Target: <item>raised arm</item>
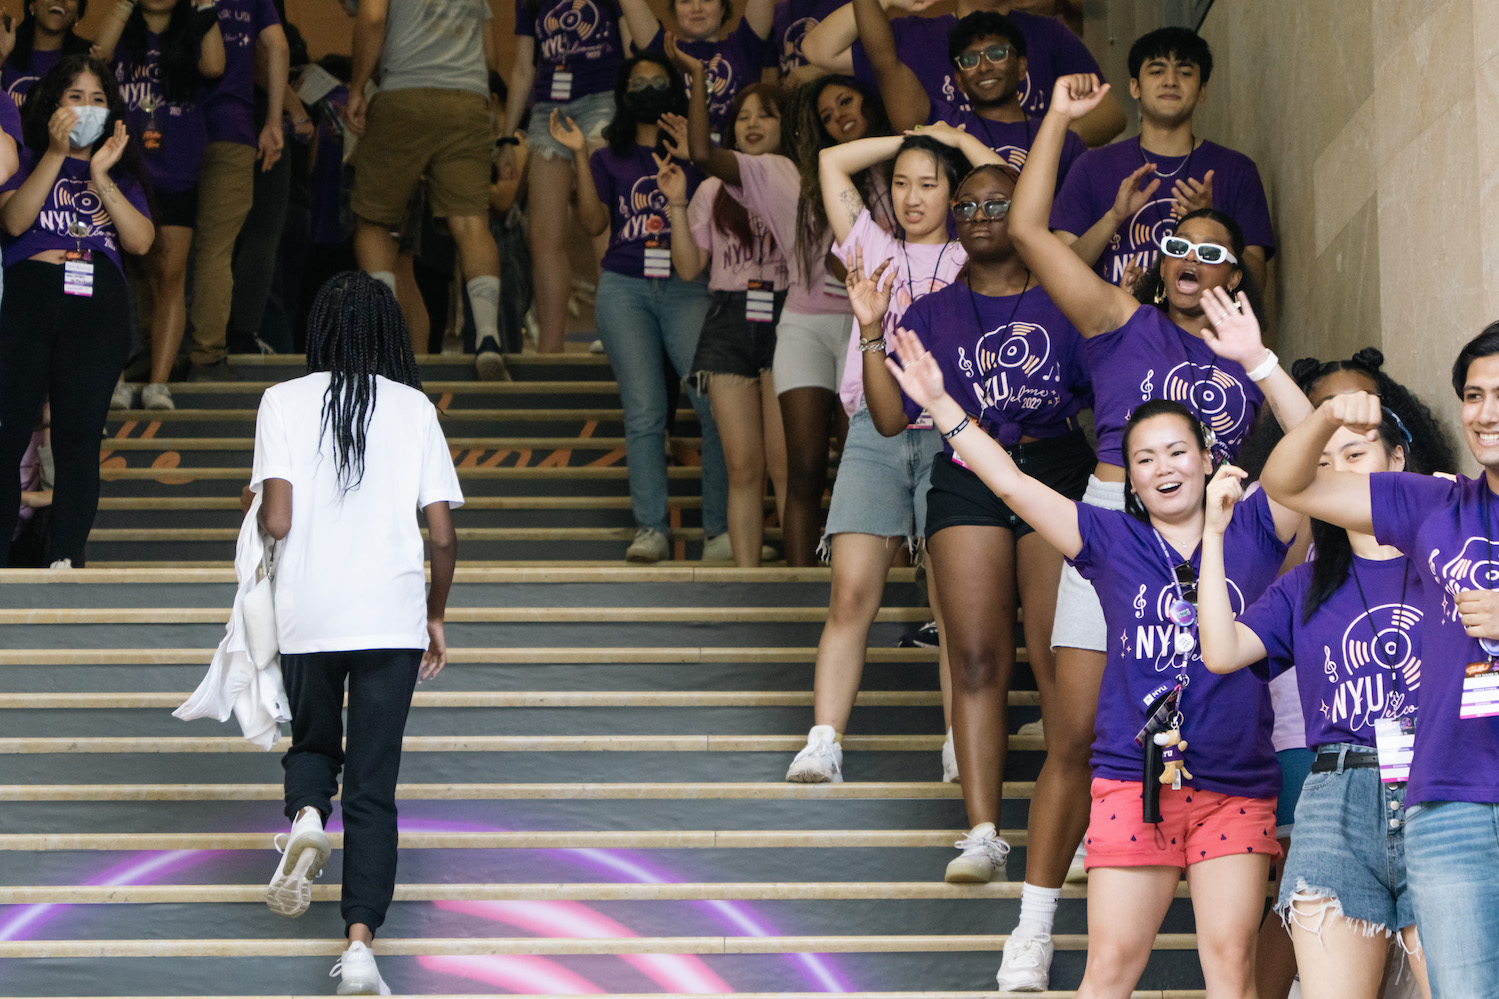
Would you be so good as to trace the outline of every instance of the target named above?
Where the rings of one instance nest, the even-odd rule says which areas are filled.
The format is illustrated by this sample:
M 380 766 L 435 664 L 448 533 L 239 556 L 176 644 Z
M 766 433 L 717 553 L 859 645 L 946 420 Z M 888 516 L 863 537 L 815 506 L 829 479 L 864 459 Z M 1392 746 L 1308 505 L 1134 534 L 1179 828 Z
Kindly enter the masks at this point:
M 859 35 L 852 4 L 846 4 L 832 12 L 804 37 L 802 48 L 803 56 L 812 64 L 832 73 L 852 74 L 854 69 L 852 47 Z M 900 9 L 915 12 L 932 5 L 936 0 L 879 0 L 884 9 Z
M 1229 597 L 1224 556 L 1223 536 L 1232 516 L 1234 506 L 1242 496 L 1243 471 L 1225 464 L 1208 485 L 1205 522 L 1198 579 L 1198 632 L 1203 663 L 1214 673 L 1232 673 L 1263 659 L 1267 651 L 1255 633 L 1235 620 Z
M 908 424 L 900 386 L 885 365 L 888 348 L 883 339 L 883 321 L 889 307 L 891 292 L 897 272 L 891 259 L 865 261 L 862 248 L 855 246 L 845 280 L 852 310 L 859 325 L 860 351 L 865 402 L 875 428 L 882 436 L 893 437 L 905 430 Z
M 1080 236 L 1064 233 L 1058 235 L 1065 241 L 1069 241 L 1073 252 L 1091 267 L 1095 266 L 1119 229 L 1145 205 L 1160 185 L 1160 179 L 1152 179 L 1142 190 L 1139 186 L 1142 179 L 1156 170 L 1156 165 L 1147 163 L 1133 171 L 1119 186 L 1115 200 L 1109 211 Z
M 1020 254 L 1045 291 L 1085 338 L 1109 332 L 1122 326 L 1140 305 L 1131 295 L 1099 277 L 1063 240 L 1049 229 L 1049 219 L 1062 149 L 1069 124 L 1093 107 L 1109 87 L 1090 74 L 1062 77 L 1054 86 L 1050 108 L 1035 137 L 1014 192 L 1009 217 L 1009 232 Z
M 113 66 L 115 51 L 129 18 L 134 10 L 134 3 L 128 1 L 114 4 L 105 14 L 94 34 L 94 40 L 91 47 L 91 55 L 108 65 Z
M 931 118 L 931 101 L 916 74 L 900 60 L 889 18 L 880 0 L 854 0 L 851 4 L 857 26 L 858 36 L 875 74 L 879 90 L 894 130 L 899 132 L 925 124 Z
M 623 15 L 623 26 L 628 29 L 633 47 L 638 51 L 643 51 L 662 27 L 661 23 L 645 0 L 619 0 L 620 9 Z M 629 54 L 628 47 L 625 54 Z
M 565 119 L 558 108 L 553 108 L 549 122 L 549 129 L 551 136 L 573 154 L 577 186 L 577 209 L 579 221 L 587 234 L 592 237 L 598 236 L 607 230 L 609 223 L 609 210 L 599 199 L 590 166 L 586 140 L 582 132 L 570 117 Z
M 1085 115 L 1074 121 L 1071 127 L 1089 148 L 1096 148 L 1107 143 L 1125 129 L 1127 122 L 1126 115 L 1118 100 L 1110 93 Z
M 775 0 L 747 0 L 744 7 L 743 18 L 759 38 L 763 40 L 768 39 L 773 28 Z
M 1345 427 L 1374 441 L 1383 418 L 1378 397 L 1361 392 L 1330 396 L 1312 415 L 1288 431 L 1267 462 L 1259 480 L 1270 498 L 1303 514 L 1357 532 L 1373 534 L 1370 477 L 1354 472 L 1339 472 L 1322 465 L 1322 455 L 1337 428 Z
M 907 396 L 928 410 L 938 428 L 951 443 L 965 464 L 1001 499 L 1065 557 L 1074 557 L 1083 549 L 1076 503 L 1021 471 L 1005 450 L 968 419 L 961 406 L 945 392 L 940 368 L 915 335 L 900 329 L 894 337 L 899 363 L 893 358 L 885 363 Z
M 689 78 L 688 114 L 685 121 L 686 149 L 689 159 L 703 172 L 721 179 L 727 184 L 737 186 L 741 180 L 737 156 L 731 151 L 723 149 L 712 142 L 707 98 L 705 68 L 702 62 L 679 48 L 675 35 L 668 33 L 665 46 L 668 59 Z M 669 114 L 662 117 L 667 129 L 675 135 L 682 134 L 678 116 Z
M 90 175 L 91 185 L 114 223 L 121 249 L 132 255 L 145 255 L 150 249 L 155 239 L 155 229 L 151 219 L 132 204 L 108 173 L 119 161 L 129 140 L 124 121 L 116 121 L 113 133 L 93 154 L 90 161 Z
M 35 224 L 69 151 L 69 134 L 77 120 L 77 112 L 63 105 L 54 112 L 48 123 L 49 145 L 27 177 L 18 188 L 0 195 L 0 222 L 7 233 L 13 237 L 20 236 Z
M 672 263 L 684 281 L 695 281 L 709 265 L 709 252 L 699 245 L 691 230 L 686 176 L 681 167 L 670 157 L 652 153 L 653 158 L 658 168 L 657 180 L 659 189 L 666 197 L 671 228 L 670 251 Z
M 853 175 L 896 155 L 903 140 L 902 135 L 865 138 L 824 148 L 819 155 L 819 179 L 825 210 L 836 241 L 842 243 L 866 206 L 853 179 Z

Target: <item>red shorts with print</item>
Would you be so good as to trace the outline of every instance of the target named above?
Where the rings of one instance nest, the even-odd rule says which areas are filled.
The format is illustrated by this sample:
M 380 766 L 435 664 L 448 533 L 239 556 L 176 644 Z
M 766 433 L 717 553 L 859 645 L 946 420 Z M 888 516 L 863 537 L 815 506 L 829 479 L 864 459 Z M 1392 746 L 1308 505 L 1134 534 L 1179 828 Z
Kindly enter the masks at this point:
M 1091 785 L 1092 803 L 1086 845 L 1086 868 L 1111 867 L 1169 866 L 1183 869 L 1195 863 L 1233 854 L 1264 854 L 1273 859 L 1281 854 L 1275 835 L 1275 799 L 1240 797 L 1201 789 L 1161 787 L 1160 796 L 1161 823 L 1155 825 L 1142 822 L 1141 782 L 1094 778 Z

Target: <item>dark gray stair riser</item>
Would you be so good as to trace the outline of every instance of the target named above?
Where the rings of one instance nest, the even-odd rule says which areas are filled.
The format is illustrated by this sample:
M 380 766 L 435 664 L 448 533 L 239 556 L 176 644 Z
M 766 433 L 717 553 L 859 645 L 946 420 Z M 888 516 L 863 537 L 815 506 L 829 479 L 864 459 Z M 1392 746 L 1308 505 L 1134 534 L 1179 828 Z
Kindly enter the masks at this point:
M 482 409 L 559 408 L 574 409 L 593 408 L 612 410 L 620 408 L 620 396 L 612 381 L 598 380 L 598 384 L 589 384 L 591 380 L 566 377 L 558 381 L 574 383 L 560 388 L 529 388 L 519 382 L 515 388 L 502 388 L 492 393 L 469 390 L 454 392 L 446 404 L 445 409 Z M 245 380 L 251 384 L 234 387 L 226 391 L 207 391 L 187 382 L 171 386 L 176 407 L 183 409 L 256 409 L 265 388 L 256 384 L 261 380 L 252 375 Z M 424 391 L 435 404 L 444 393 L 424 382 Z
M 554 508 L 550 509 L 508 509 L 492 510 L 466 509 L 461 512 L 461 528 L 525 528 L 536 529 L 559 528 L 602 528 L 635 530 L 635 522 L 629 508 L 596 508 L 584 509 Z M 163 509 L 152 511 L 101 510 L 94 523 L 94 529 L 151 529 L 155 530 L 238 529 L 243 516 L 234 510 L 181 510 Z M 701 510 L 694 508 L 681 511 L 680 527 L 690 529 L 703 527 Z
M 514 541 L 465 540 L 460 533 L 459 544 L 460 559 L 478 561 L 553 562 L 560 547 L 581 560 L 626 565 L 625 552 L 630 542 L 629 536 L 608 540 L 577 540 L 558 538 Z M 233 562 L 234 541 L 109 541 L 96 538 L 90 540 L 87 551 L 91 566 L 104 567 L 111 561 L 147 562 L 166 559 L 220 565 Z M 701 558 L 701 542 L 691 541 L 686 544 L 685 558 L 691 563 Z M 680 564 L 667 560 L 664 565 Z
M 593 355 L 581 360 L 549 361 L 546 357 L 529 354 L 519 358 L 508 358 L 508 371 L 515 382 L 564 380 L 613 379 L 611 368 L 603 355 Z M 237 358 L 231 357 L 231 363 L 245 378 L 261 381 L 294 379 L 307 373 L 306 360 L 301 354 L 288 353 L 261 357 L 254 364 L 237 364 Z M 461 354 L 443 354 L 441 359 L 418 361 L 419 375 L 425 381 L 478 381 L 471 355 Z
M 485 409 L 509 409 L 526 413 L 525 418 L 469 417 L 460 409 L 442 417 L 440 422 L 448 438 L 508 437 L 572 437 L 581 435 L 586 425 L 591 424 L 590 436 L 597 438 L 619 438 L 625 435 L 622 417 L 599 418 L 566 416 L 536 418 L 536 412 L 517 407 L 493 406 Z M 147 426 L 154 424 L 158 427 L 153 435 L 157 438 L 221 438 L 232 437 L 253 439 L 255 427 L 254 415 L 243 418 L 177 419 L 166 416 L 127 417 L 112 411 L 105 425 L 105 437 L 117 438 L 126 425 L 130 424 L 129 438 L 141 438 Z M 677 436 L 696 438 L 701 435 L 695 411 L 684 409 L 678 411 L 674 432 Z M 110 442 L 106 439 L 101 445 L 107 448 Z

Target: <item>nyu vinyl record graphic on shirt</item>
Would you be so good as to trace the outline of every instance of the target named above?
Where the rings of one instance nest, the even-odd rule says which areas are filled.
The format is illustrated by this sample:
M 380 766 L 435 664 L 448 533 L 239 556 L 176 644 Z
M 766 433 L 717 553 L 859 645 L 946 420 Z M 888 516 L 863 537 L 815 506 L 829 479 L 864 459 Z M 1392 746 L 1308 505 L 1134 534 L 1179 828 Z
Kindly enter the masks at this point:
M 1163 380 L 1163 397 L 1182 404 L 1199 415 L 1201 421 L 1220 437 L 1228 435 L 1245 420 L 1247 402 L 1242 385 L 1226 372 L 1216 367 L 1204 372 L 1202 365 L 1184 361 L 1166 373 Z
M 573 0 L 572 3 L 554 8 L 542 18 L 542 27 L 548 36 L 544 42 L 543 58 L 555 59 L 563 57 L 572 44 L 586 41 L 597 29 L 601 19 L 600 10 L 589 0 Z
M 976 345 L 975 354 L 981 376 L 986 378 L 1001 369 L 1019 369 L 1024 375 L 1031 375 L 1047 363 L 1051 356 L 1051 341 L 1046 329 L 1034 323 L 1016 322 L 985 334 Z
M 1420 682 L 1421 660 L 1415 651 L 1411 637 L 1412 631 L 1419 631 L 1422 619 L 1422 612 L 1414 606 L 1397 603 L 1391 603 L 1374 607 L 1355 618 L 1344 632 L 1341 644 L 1345 670 L 1350 675 L 1360 668 L 1373 665 L 1388 670 L 1399 670 L 1403 677 L 1405 690 L 1417 690 Z

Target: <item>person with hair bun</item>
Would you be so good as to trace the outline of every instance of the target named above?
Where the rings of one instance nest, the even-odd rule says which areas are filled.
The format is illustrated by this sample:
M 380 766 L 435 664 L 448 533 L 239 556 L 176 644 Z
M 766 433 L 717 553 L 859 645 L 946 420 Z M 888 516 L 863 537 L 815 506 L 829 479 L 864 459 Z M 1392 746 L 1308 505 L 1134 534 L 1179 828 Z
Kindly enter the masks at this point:
M 447 661 L 444 615 L 458 550 L 450 512 L 464 501 L 436 409 L 424 393 L 402 314 L 389 288 L 365 273 L 343 272 L 323 285 L 308 317 L 307 375 L 266 389 L 258 411 L 250 491 L 260 494 L 259 525 L 277 542 L 274 558 L 276 623 L 281 668 L 291 710 L 292 745 L 282 759 L 288 834 L 275 837 L 280 856 L 264 896 L 270 910 L 286 917 L 300 916 L 310 904 L 310 883 L 327 861 L 331 850 L 324 830 L 341 769 L 344 852 L 341 910 L 348 944 L 332 973 L 341 978 L 338 994 L 388 994 L 370 947 L 393 897 L 397 859 L 396 789 L 405 724 L 416 682 L 436 677 Z M 417 511 L 422 511 L 430 537 L 431 587 L 427 590 Z M 347 745 L 342 715 L 347 682 Z

